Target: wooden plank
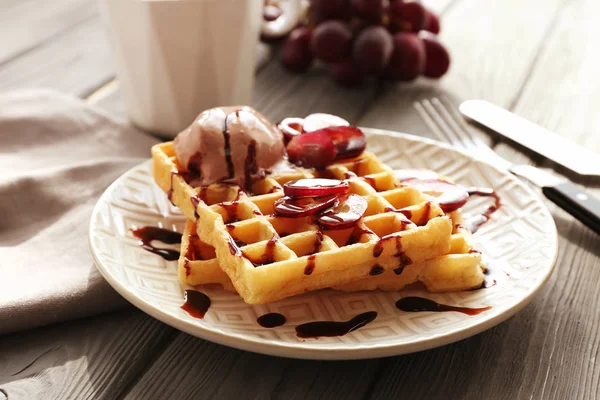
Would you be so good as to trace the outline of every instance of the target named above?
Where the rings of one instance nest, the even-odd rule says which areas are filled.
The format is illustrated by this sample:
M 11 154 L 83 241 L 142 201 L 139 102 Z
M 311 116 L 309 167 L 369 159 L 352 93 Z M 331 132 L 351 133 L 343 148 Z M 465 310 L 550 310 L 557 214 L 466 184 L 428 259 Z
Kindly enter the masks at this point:
M 548 38 L 547 43 L 520 97 L 516 103 L 514 110 L 521 115 L 585 146 L 600 153 L 600 119 L 597 114 L 600 101 L 600 81 L 597 76 L 600 69 L 600 60 L 597 49 L 597 39 L 600 34 L 600 25 L 597 18 L 600 13 L 600 3 L 592 1 L 575 1 L 569 3 L 561 12 L 562 16 L 560 22 Z
M 545 201 L 554 216 L 559 234 L 560 252 L 555 271 L 546 288 L 536 300 L 539 309 L 532 317 L 529 334 L 537 338 L 519 358 L 538 361 L 526 365 L 523 371 L 524 376 L 529 376 L 519 391 L 524 397 L 533 392 L 540 398 L 554 399 L 573 398 L 598 398 L 600 394 L 600 372 L 595 366 L 599 351 L 598 328 L 600 321 L 600 293 L 598 283 L 600 276 L 600 253 L 596 234 L 549 201 Z M 600 11 L 600 4 L 588 0 L 569 3 L 561 12 L 562 16 L 539 59 L 513 110 L 520 115 L 596 151 L 600 151 L 600 137 L 593 133 L 599 130 L 597 111 L 600 104 L 600 86 L 592 75 L 600 66 L 594 50 L 599 29 L 596 18 Z M 496 147 L 496 152 L 509 159 L 521 162 L 527 158 L 515 148 L 505 144 Z M 590 189 L 600 199 L 600 189 Z M 553 166 L 545 160 L 542 165 Z
M 80 96 L 87 94 L 114 76 L 114 69 L 110 54 L 107 37 L 101 22 L 98 18 L 93 17 L 83 23 L 76 25 L 64 32 L 56 35 L 52 40 L 25 53 L 20 56 L 5 63 L 0 68 L 0 90 L 7 90 L 28 88 L 47 87 Z
M 252 105 L 275 121 L 292 115 L 299 116 L 304 116 L 311 112 L 327 112 L 339 115 L 355 122 L 375 98 L 377 89 L 375 82 L 369 82 L 358 88 L 342 88 L 337 85 L 328 77 L 324 66 L 317 66 L 304 74 L 291 73 L 281 66 L 279 59 L 278 45 L 274 45 L 271 54 L 271 61 L 262 66 L 258 73 L 254 93 L 254 100 Z M 101 87 L 102 93 L 94 94 L 91 103 L 122 119 L 126 119 L 125 108 L 117 87 L 111 84 L 109 89 Z M 442 13 L 450 7 L 456 0 L 428 0 L 427 6 L 438 13 Z
M 597 286 L 599 253 L 591 244 L 597 238 L 570 217 L 554 212 L 563 237 L 557 271 L 532 304 L 510 320 L 493 329 L 458 343 L 438 349 L 388 360 L 382 368 L 383 374 L 375 386 L 372 397 L 379 399 L 394 397 L 419 398 L 454 398 L 469 399 L 492 398 L 595 398 L 598 394 L 598 372 L 592 367 L 599 348 L 595 330 L 600 317 Z M 413 122 L 403 120 L 404 114 L 395 117 L 383 111 L 393 107 L 404 111 L 410 101 L 405 98 L 426 98 L 437 91 L 448 91 L 458 98 L 483 98 L 504 106 L 510 106 L 518 97 L 531 69 L 545 71 L 548 63 L 565 54 L 541 55 L 538 61 L 537 50 L 544 42 L 559 16 L 562 24 L 575 25 L 575 17 L 561 17 L 560 2 L 506 2 L 492 4 L 465 0 L 450 11 L 445 20 L 444 38 L 450 45 L 455 64 L 448 76 L 439 84 L 424 82 L 407 89 L 396 87 L 360 121 L 362 125 L 399 128 L 412 126 Z M 552 117 L 552 108 L 540 107 L 540 103 L 553 102 L 552 98 L 543 100 L 546 92 L 552 92 L 557 98 L 561 96 L 560 88 L 547 83 L 557 81 L 560 75 L 558 66 L 554 76 L 547 73 L 539 77 L 540 88 L 526 87 L 525 94 L 530 93 L 529 111 L 538 116 Z M 529 163 L 529 158 L 499 146 L 500 153 L 516 162 Z M 589 15 L 590 23 L 597 10 L 576 8 L 572 16 Z M 563 33 L 554 33 L 549 37 L 561 37 L 564 44 L 579 40 L 576 31 L 569 41 Z M 473 21 L 468 27 L 457 21 Z M 536 18 L 535 27 L 530 26 L 533 14 Z M 579 72 L 578 64 L 572 63 L 573 71 Z M 406 97 L 403 90 L 417 92 Z M 502 27 L 504 34 L 492 35 Z M 590 108 L 599 102 L 597 95 Z M 565 25 L 560 31 L 569 31 Z M 530 82 L 536 82 L 535 73 Z
M 0 23 L 3 33 L 0 37 L 0 65 L 25 53 L 50 42 L 55 36 L 68 30 L 74 26 L 82 23 L 97 15 L 97 3 L 93 0 L 58 0 L 50 2 L 35 0 L 3 0 L 0 4 Z
M 400 84 L 388 87 L 385 93 L 359 122 L 362 126 L 396 130 L 409 131 L 414 121 L 414 112 L 410 106 L 413 101 L 430 97 L 439 93 L 445 93 L 460 99 L 483 98 L 503 106 L 509 105 L 522 86 L 535 59 L 536 52 L 553 26 L 553 20 L 564 0 L 511 0 L 499 2 L 472 0 L 463 0 L 449 8 L 442 20 L 443 25 L 440 37 L 449 49 L 452 59 L 452 63 L 448 74 L 438 82 L 421 78 L 416 84 Z M 430 134 L 427 132 L 414 132 L 418 134 Z
M 130 309 L 120 312 L 3 336 L 0 341 L 0 400 L 3 392 L 8 399 L 80 399 L 84 398 L 105 399 L 114 399 L 136 375 L 143 371 L 153 359 L 173 338 L 174 329 L 165 325 L 135 309 Z
M 374 376 L 377 372 L 380 360 L 348 361 L 331 362 L 296 360 L 268 356 L 236 350 L 210 343 L 182 333 L 171 344 L 127 395 L 130 399 L 161 398 L 192 399 L 197 398 L 225 399 L 234 398 L 242 393 L 245 399 L 281 398 L 279 399 L 322 398 L 340 397 L 347 398 L 363 398 Z

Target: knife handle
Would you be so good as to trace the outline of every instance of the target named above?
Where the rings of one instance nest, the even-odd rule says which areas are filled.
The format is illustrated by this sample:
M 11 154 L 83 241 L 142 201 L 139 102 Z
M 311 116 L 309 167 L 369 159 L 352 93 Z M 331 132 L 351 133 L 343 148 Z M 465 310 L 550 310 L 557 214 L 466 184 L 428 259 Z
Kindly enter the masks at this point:
M 555 185 L 542 187 L 542 191 L 546 197 L 600 235 L 600 201 L 587 192 L 584 188 L 569 181 L 564 181 Z

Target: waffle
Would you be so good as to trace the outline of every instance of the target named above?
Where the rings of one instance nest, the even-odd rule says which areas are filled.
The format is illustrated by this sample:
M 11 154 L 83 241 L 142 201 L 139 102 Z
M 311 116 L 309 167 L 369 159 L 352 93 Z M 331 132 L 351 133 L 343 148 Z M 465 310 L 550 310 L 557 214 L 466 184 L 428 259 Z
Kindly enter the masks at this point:
M 451 241 L 450 251 L 446 254 L 421 262 L 398 267 L 394 270 L 373 276 L 369 275 L 362 279 L 333 287 L 333 289 L 352 292 L 356 291 L 373 290 L 395 291 L 417 282 L 422 282 L 429 292 L 453 292 L 467 290 L 480 287 L 485 279 L 483 272 L 485 268 L 481 265 L 481 255 L 473 246 L 471 233 L 460 225 L 460 215 L 458 211 L 451 214 L 454 225 Z M 212 284 L 222 285 L 226 290 L 236 291 L 228 276 L 221 268 L 216 258 L 215 252 L 213 247 L 201 241 L 196 233 L 196 224 L 188 220 L 183 233 L 182 252 L 179 261 L 179 277 L 181 282 L 191 285 Z M 307 247 L 310 253 L 310 246 L 314 245 L 316 238 L 306 234 L 303 245 Z M 330 249 L 335 248 L 335 243 L 331 243 L 329 237 L 324 237 L 322 246 Z M 282 242 L 287 246 L 294 246 L 290 237 L 283 237 Z
M 417 282 L 421 282 L 429 292 L 453 292 L 473 289 L 481 286 L 485 279 L 484 272 L 485 268 L 482 264 L 481 253 L 474 248 L 471 232 L 462 226 L 462 218 L 459 210 L 450 213 L 453 223 L 450 252 L 419 263 L 408 264 L 402 270 L 388 271 L 376 276 L 370 276 L 361 280 L 352 282 L 334 287 L 335 290 L 350 291 L 378 290 L 395 291 Z
M 329 166 L 326 170 L 317 172 L 296 168 L 277 170 L 252 184 L 250 196 L 235 185 L 217 184 L 202 188 L 193 188 L 186 183 L 185 175 L 180 172 L 170 142 L 153 147 L 153 173 L 158 184 L 190 220 L 197 220 L 196 229 L 198 237 L 206 244 L 213 247 L 221 268 L 228 276 L 236 290 L 247 303 L 255 304 L 268 302 L 305 292 L 344 284 L 402 267 L 409 262 L 418 263 L 448 253 L 451 246 L 452 225 L 450 219 L 430 197 L 411 187 L 397 187 L 393 171 L 370 153 L 365 152 L 359 157 Z M 320 231 L 312 217 L 286 218 L 272 215 L 274 201 L 283 196 L 282 183 L 304 177 L 326 177 L 349 180 L 349 193 L 361 195 L 367 200 L 368 206 L 364 216 L 356 226 L 347 229 Z M 196 282 L 191 278 L 203 274 L 194 272 L 190 262 L 186 268 L 185 259 L 180 264 L 180 276 L 185 275 L 186 282 Z M 209 254 L 202 264 L 202 268 L 213 265 Z

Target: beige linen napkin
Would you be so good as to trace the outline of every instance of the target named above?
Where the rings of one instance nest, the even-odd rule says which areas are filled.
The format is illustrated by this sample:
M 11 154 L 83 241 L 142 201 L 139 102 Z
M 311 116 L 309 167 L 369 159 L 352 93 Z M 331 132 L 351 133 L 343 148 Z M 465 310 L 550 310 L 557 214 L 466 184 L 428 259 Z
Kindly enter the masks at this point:
M 112 310 L 127 304 L 104 280 L 94 266 L 88 245 L 88 230 L 90 214 L 95 203 L 104 190 L 121 174 L 150 156 L 150 147 L 159 140 L 116 122 L 78 99 L 50 91 L 37 90 L 0 94 L 0 333 L 11 332 Z

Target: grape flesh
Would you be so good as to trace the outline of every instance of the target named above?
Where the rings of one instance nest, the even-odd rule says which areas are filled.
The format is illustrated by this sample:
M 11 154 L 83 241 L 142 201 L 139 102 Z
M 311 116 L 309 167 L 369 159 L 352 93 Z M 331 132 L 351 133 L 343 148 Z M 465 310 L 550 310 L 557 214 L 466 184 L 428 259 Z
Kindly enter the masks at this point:
M 362 30 L 354 42 L 353 51 L 353 59 L 357 66 L 366 74 L 379 74 L 387 64 L 391 56 L 394 46 L 392 36 L 383 26 L 372 26 Z
M 438 78 L 445 74 L 448 70 L 450 65 L 450 56 L 447 50 L 434 34 L 426 31 L 420 31 L 419 36 L 424 44 L 426 61 L 425 62 L 425 67 L 423 75 L 430 78 Z
M 326 21 L 316 27 L 313 33 L 313 37 L 311 46 L 314 55 L 319 59 L 325 62 L 330 63 L 338 62 L 347 58 L 350 54 L 352 39 L 352 33 L 347 25 L 339 21 L 332 20 Z
M 388 64 L 383 73 L 383 77 L 388 80 L 395 81 L 411 81 L 418 77 L 424 70 L 426 57 L 425 47 L 422 41 L 417 34 L 410 32 L 398 32 L 393 37 L 394 48 Z
M 281 51 L 281 59 L 283 64 L 289 69 L 293 71 L 300 72 L 307 70 L 311 65 L 313 61 L 313 55 L 310 47 L 312 34 L 306 27 L 301 27 L 293 30 L 284 44 Z

